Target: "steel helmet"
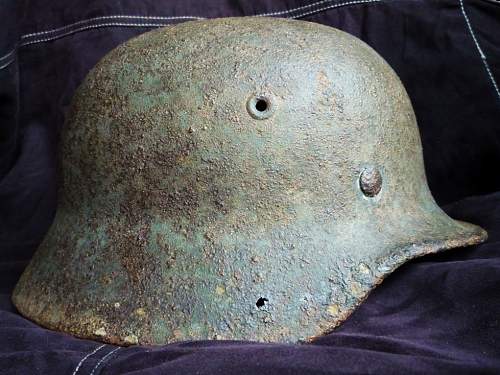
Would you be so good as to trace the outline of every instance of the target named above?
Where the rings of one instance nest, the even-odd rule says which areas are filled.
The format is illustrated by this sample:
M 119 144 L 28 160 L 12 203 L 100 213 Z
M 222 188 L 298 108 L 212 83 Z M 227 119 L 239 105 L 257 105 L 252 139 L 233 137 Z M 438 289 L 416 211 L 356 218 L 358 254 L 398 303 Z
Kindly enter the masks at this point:
M 16 287 L 12 299 L 21 314 L 46 327 L 115 344 L 162 344 L 175 341 L 211 338 L 298 342 L 329 332 L 344 320 L 391 271 L 413 257 L 483 241 L 487 233 L 478 226 L 450 219 L 435 203 L 427 186 L 418 129 L 410 101 L 397 75 L 375 51 L 358 39 L 333 28 L 303 21 L 261 18 L 228 18 L 184 23 L 146 33 L 112 50 L 88 75 L 75 96 L 62 139 L 63 182 L 55 221 Z

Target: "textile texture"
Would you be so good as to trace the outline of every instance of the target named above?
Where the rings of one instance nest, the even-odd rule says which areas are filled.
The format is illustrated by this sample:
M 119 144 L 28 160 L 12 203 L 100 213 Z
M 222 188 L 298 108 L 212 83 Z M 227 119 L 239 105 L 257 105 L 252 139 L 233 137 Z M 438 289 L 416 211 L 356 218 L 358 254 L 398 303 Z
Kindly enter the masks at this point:
M 500 373 L 500 172 L 500 90 L 500 2 L 491 0 L 273 0 L 142 0 L 54 0 L 49 3 L 39 0 L 4 0 L 0 6 L 0 213 L 0 374 L 371 374 Z M 226 341 L 185 342 L 153 347 L 136 346 L 123 348 L 75 338 L 69 335 L 44 329 L 19 315 L 10 300 L 12 289 L 50 225 L 55 214 L 59 176 L 57 165 L 59 136 L 73 93 L 90 69 L 111 49 L 132 37 L 164 25 L 202 18 L 254 15 L 294 18 L 333 26 L 359 37 L 379 52 L 399 75 L 413 103 L 422 139 L 427 176 L 433 196 L 451 217 L 481 225 L 489 232 L 489 240 L 482 245 L 448 251 L 409 262 L 388 277 L 342 326 L 311 344 L 292 345 Z

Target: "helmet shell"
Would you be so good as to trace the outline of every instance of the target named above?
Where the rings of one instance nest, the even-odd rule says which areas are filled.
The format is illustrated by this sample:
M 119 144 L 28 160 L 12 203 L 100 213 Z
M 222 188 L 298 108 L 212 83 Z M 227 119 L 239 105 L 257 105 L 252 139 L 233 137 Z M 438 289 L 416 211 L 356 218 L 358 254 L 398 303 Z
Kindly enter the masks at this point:
M 110 52 L 88 75 L 75 96 L 62 139 L 62 166 L 64 178 L 55 222 L 16 287 L 12 300 L 21 313 L 44 326 L 115 344 L 162 344 L 174 341 L 211 338 L 295 342 L 326 333 L 342 322 L 384 277 L 407 260 L 430 252 L 482 242 L 487 234 L 477 226 L 452 220 L 436 204 L 427 187 L 418 128 L 408 95 L 394 71 L 375 51 L 358 39 L 336 29 L 302 21 L 260 18 L 228 18 L 184 23 L 145 33 Z

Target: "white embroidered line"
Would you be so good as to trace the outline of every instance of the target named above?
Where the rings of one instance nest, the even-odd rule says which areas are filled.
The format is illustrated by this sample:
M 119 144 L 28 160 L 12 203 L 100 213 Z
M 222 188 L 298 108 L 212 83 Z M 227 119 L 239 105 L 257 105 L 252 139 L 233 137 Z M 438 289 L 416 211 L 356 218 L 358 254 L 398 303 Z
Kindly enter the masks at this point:
M 118 347 L 116 348 L 107 354 L 103 357 L 102 358 L 95 366 L 92 370 L 90 374 L 88 375 L 94 375 L 95 370 L 104 362 L 114 353 L 119 350 L 123 348 L 120 347 Z
M 24 46 L 36 43 L 49 41 L 57 39 L 85 30 L 111 26 L 137 27 L 159 27 L 169 25 L 167 24 L 137 23 L 104 23 L 100 24 L 91 25 L 72 30 L 65 33 L 43 38 L 22 42 L 20 46 Z
M 0 70 L 4 69 L 5 68 L 11 64 L 15 59 L 12 59 L 10 60 L 6 63 L 0 66 Z
M 334 0 L 323 0 L 317 2 L 306 5 L 291 9 L 287 10 L 271 12 L 258 14 L 254 15 L 257 17 L 269 17 L 287 14 L 292 13 L 298 11 L 316 6 L 318 6 L 326 3 L 330 3 Z
M 70 29 L 76 26 L 90 23 L 101 20 L 125 19 L 134 20 L 179 20 L 201 20 L 207 18 L 196 16 L 151 16 L 129 15 L 112 15 L 96 17 L 79 21 L 57 28 L 43 31 L 26 34 L 21 36 L 21 40 L 44 35 L 51 34 Z M 155 27 L 164 26 L 167 24 L 139 23 L 111 23 L 101 23 L 76 29 L 69 32 L 48 37 L 32 40 L 21 44 L 26 45 L 53 40 L 65 36 L 84 30 L 94 28 L 108 26 L 132 26 L 141 27 L 148 26 Z M 263 13 L 253 15 L 257 17 L 268 17 L 289 14 L 333 2 L 333 0 L 322 0 L 310 4 L 287 10 Z M 359 1 L 352 1 L 330 5 L 330 6 L 303 13 L 289 18 L 298 18 L 324 10 L 343 6 L 382 1 L 380 0 L 361 0 Z
M 125 19 L 151 20 L 178 20 L 201 19 L 205 19 L 201 17 L 191 16 L 135 16 L 123 15 L 112 15 L 110 16 L 101 16 L 83 20 L 57 28 L 49 30 L 22 35 L 20 39 L 24 39 L 35 36 L 44 35 L 61 31 L 71 28 L 71 27 L 100 20 Z
M 85 360 L 94 354 L 102 348 L 106 346 L 107 345 L 103 344 L 95 349 L 80 360 L 80 361 L 73 372 L 72 375 L 76 375 L 79 369 Z
M 11 56 L 15 51 L 15 48 L 12 49 L 12 50 L 5 55 L 1 57 L 0 56 L 0 61 L 4 60 Z
M 484 66 L 491 82 L 494 88 L 499 99 L 500 99 L 500 92 L 499 88 L 488 63 L 487 58 L 485 54 L 482 50 L 476 37 L 472 27 L 471 23 L 465 10 L 463 0 L 459 0 L 461 10 L 467 25 L 470 34 L 479 53 Z
M 352 1 L 341 3 L 333 4 L 326 7 L 321 8 L 302 13 L 298 15 L 292 16 L 289 18 L 299 18 L 316 13 L 326 10 L 335 8 L 340 7 L 353 5 L 369 3 L 380 2 L 383 0 L 354 0 L 356 1 Z
M 72 27 L 100 20 L 119 19 L 130 19 L 153 20 L 177 20 L 200 19 L 205 19 L 204 17 L 194 16 L 151 16 L 129 15 L 112 15 L 108 16 L 104 16 L 96 17 L 75 22 L 58 28 L 37 32 L 26 34 L 21 36 L 21 40 L 35 36 L 44 35 L 68 29 Z M 257 14 L 254 16 L 259 17 L 273 16 L 286 14 L 320 5 L 326 3 L 332 2 L 334 0 L 324 0 L 288 10 L 265 13 Z

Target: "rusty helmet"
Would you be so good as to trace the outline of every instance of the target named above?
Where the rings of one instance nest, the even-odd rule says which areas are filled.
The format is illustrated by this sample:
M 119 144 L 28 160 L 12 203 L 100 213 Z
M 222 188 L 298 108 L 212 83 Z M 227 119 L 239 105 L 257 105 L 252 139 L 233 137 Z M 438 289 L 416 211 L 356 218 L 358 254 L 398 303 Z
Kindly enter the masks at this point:
M 21 314 L 46 327 L 115 344 L 161 344 L 182 340 L 221 338 L 289 342 L 308 340 L 331 330 L 342 322 L 381 280 L 402 263 L 424 254 L 482 242 L 487 233 L 477 226 L 451 219 L 436 205 L 427 186 L 419 134 L 411 102 L 397 75 L 375 51 L 358 39 L 333 28 L 303 21 L 260 18 L 228 18 L 184 23 L 146 33 L 112 50 L 90 73 L 76 93 L 62 139 L 63 182 L 55 221 L 13 292 L 13 301 Z

